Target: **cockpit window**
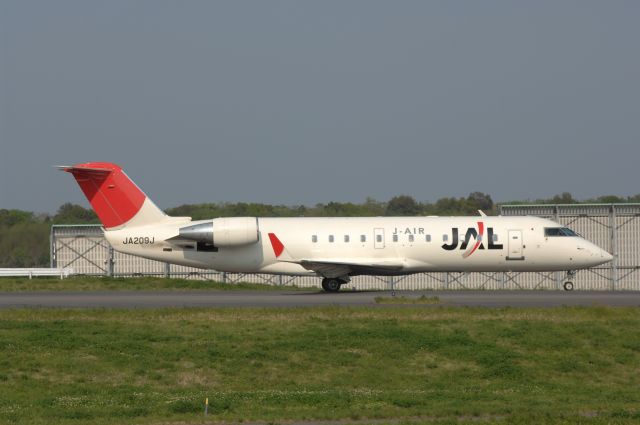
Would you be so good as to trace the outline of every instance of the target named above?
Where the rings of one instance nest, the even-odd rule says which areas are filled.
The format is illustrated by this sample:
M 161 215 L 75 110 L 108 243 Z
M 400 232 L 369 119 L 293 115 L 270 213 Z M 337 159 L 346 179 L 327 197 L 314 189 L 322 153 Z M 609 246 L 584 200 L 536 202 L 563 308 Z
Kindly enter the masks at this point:
M 545 237 L 557 236 L 561 236 L 560 232 L 561 228 L 545 228 Z
M 565 228 L 556 227 L 554 228 L 545 228 L 545 237 L 567 236 L 573 237 L 574 236 L 578 236 L 574 231 L 570 229 L 565 227 Z

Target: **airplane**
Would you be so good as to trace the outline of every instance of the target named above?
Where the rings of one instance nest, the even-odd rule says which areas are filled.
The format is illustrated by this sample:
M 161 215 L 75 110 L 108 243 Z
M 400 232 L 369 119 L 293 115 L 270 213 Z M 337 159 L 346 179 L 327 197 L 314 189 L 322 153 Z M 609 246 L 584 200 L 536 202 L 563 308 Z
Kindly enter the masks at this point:
M 611 262 L 613 256 L 568 228 L 549 219 L 529 216 L 486 216 L 481 210 L 478 217 L 356 217 L 333 218 L 305 217 L 283 218 L 249 217 L 227 217 L 193 221 L 190 217 L 169 217 L 148 198 L 117 164 L 106 162 L 88 162 L 71 166 L 56 167 L 73 175 L 103 225 L 105 238 L 116 251 L 174 264 L 234 273 L 255 273 L 317 276 L 322 278 L 322 288 L 328 292 L 337 292 L 352 276 L 363 275 L 393 276 L 427 272 L 542 272 L 565 271 L 564 290 L 573 290 L 575 271 Z

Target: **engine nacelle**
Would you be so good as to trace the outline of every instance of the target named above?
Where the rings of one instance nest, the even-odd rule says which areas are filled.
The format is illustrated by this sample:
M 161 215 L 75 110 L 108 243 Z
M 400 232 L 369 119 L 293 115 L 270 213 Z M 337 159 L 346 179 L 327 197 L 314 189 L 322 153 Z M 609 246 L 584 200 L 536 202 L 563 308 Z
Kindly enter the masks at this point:
M 253 217 L 232 217 L 228 218 L 219 218 L 206 222 L 180 228 L 179 233 L 180 237 L 185 239 L 212 244 L 217 247 L 227 247 L 247 245 L 258 242 L 259 238 L 259 232 L 257 218 Z

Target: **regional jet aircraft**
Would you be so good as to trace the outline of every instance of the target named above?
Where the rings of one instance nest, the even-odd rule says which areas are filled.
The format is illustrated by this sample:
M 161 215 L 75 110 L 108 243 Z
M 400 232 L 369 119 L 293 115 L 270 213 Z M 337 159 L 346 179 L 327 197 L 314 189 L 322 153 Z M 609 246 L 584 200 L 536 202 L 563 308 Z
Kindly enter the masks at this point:
M 194 221 L 188 217 L 170 217 L 158 208 L 133 182 L 118 165 L 104 162 L 91 162 L 59 168 L 73 175 L 104 226 L 105 237 L 115 250 L 163 262 L 228 272 L 320 276 L 324 291 L 336 292 L 355 275 L 403 275 L 424 272 L 493 272 L 566 271 L 564 288 L 571 291 L 576 270 L 600 265 L 613 259 L 610 254 L 560 224 L 544 218 L 491 216 L 459 217 L 275 218 L 244 217 L 220 218 Z

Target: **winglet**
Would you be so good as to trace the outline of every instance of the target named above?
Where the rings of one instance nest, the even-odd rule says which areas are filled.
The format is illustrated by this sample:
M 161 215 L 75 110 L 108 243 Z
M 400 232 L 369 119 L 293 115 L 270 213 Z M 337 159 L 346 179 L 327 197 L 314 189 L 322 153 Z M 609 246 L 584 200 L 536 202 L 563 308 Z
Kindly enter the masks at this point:
M 284 246 L 274 233 L 268 233 L 269 238 L 276 257 L 277 258 L 281 255 L 284 250 Z
M 284 245 L 274 233 L 268 233 L 269 239 L 271 243 L 275 256 L 278 261 L 286 262 L 290 262 L 297 263 L 298 261 L 292 258 L 287 250 Z
M 483 217 L 486 217 L 486 215 L 482 210 L 478 210 L 479 215 Z

